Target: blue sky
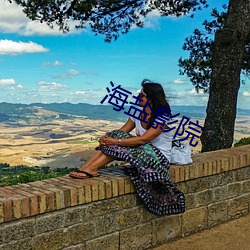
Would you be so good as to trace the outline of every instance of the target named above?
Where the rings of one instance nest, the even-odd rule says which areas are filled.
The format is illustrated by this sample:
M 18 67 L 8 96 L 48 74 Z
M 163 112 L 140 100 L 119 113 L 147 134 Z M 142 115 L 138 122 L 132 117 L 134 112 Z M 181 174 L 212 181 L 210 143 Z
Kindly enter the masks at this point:
M 96 36 L 89 30 L 73 30 L 67 34 L 63 34 L 56 29 L 52 30 L 45 24 L 41 24 L 27 19 L 20 8 L 14 4 L 9 4 L 4 0 L 0 0 L 0 101 L 15 103 L 26 103 L 41 102 L 45 103 L 58 102 L 65 102 L 99 104 L 106 94 L 111 81 L 136 94 L 140 88 L 141 81 L 145 78 L 153 80 L 163 84 L 171 105 L 207 105 L 208 95 L 201 93 L 197 94 L 188 78 L 179 74 L 178 60 L 180 56 L 186 57 L 187 53 L 182 50 L 184 39 L 192 34 L 193 30 L 200 27 L 202 22 L 211 13 L 211 8 L 197 12 L 193 19 L 186 17 L 177 18 L 173 17 L 164 18 L 153 12 L 145 21 L 144 29 L 134 28 L 127 34 L 110 43 L 104 43 L 104 37 L 100 35 Z M 240 87 L 238 107 L 243 108 L 250 108 L 250 81 Z M 223 0 L 209 0 L 211 7 L 219 7 L 229 1 Z

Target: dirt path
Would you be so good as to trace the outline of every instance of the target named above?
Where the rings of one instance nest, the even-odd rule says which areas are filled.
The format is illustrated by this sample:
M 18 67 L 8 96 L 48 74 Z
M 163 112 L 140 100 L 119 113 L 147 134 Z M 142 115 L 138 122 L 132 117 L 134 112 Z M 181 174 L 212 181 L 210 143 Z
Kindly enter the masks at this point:
M 250 250 L 250 214 L 245 216 L 228 222 L 192 235 L 181 239 L 170 242 L 160 247 L 152 248 L 152 250 Z

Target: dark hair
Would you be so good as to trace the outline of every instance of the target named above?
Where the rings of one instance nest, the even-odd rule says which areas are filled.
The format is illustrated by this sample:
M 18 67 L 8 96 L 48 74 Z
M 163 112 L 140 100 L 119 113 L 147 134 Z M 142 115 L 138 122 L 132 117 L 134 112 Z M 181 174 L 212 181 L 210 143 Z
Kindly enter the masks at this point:
M 142 86 L 147 98 L 151 98 L 150 99 L 152 103 L 152 108 L 153 110 L 150 117 L 149 122 L 147 126 L 147 129 L 151 128 L 156 112 L 159 106 L 162 106 L 171 111 L 170 106 L 166 98 L 166 96 L 163 88 L 161 85 L 161 84 L 153 82 L 147 79 L 144 79 L 141 84 L 141 86 Z

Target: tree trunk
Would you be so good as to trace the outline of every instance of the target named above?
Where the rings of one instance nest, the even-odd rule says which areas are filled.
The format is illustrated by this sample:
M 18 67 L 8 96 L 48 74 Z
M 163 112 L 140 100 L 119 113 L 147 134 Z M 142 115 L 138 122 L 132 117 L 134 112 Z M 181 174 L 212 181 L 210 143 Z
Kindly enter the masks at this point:
M 240 85 L 240 77 L 241 69 L 245 47 L 250 30 L 250 0 L 229 0 L 228 18 L 223 29 L 217 31 L 212 51 L 212 74 L 210 86 L 210 91 L 207 109 L 207 115 L 205 121 L 204 129 L 201 136 L 202 148 L 202 152 L 217 150 L 231 147 L 233 142 L 235 120 L 236 116 L 237 98 Z

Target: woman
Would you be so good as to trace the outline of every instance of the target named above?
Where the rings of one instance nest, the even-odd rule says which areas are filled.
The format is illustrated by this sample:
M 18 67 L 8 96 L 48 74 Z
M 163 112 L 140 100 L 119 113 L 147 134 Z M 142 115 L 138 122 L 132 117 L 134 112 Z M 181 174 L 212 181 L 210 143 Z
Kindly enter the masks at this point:
M 170 117 L 170 107 L 166 99 L 164 91 L 160 84 L 144 80 L 142 83 L 142 88 L 139 97 L 139 104 L 143 109 L 138 120 L 131 116 L 124 125 L 119 129 L 108 133 L 99 140 L 99 145 L 91 159 L 90 159 L 76 171 L 70 173 L 70 177 L 82 179 L 99 176 L 98 169 L 114 160 L 122 160 L 128 162 L 131 166 L 126 169 L 136 189 L 138 194 L 150 211 L 158 215 L 167 215 L 181 213 L 185 211 L 185 202 L 183 193 L 178 190 L 171 182 L 169 174 L 169 167 L 170 153 L 172 145 L 172 135 L 165 121 L 162 123 L 161 117 Z M 129 134 L 136 127 L 136 137 Z M 163 113 L 159 114 L 159 107 Z M 161 122 L 162 126 L 158 126 Z

